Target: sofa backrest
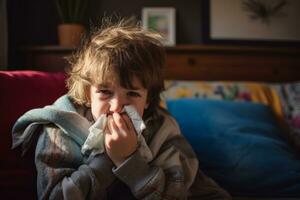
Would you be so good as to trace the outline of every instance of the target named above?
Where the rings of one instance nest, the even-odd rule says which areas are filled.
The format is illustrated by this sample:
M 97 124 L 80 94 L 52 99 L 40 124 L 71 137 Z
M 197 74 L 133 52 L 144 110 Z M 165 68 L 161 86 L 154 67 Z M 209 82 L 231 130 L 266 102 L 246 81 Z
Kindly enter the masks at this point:
M 11 149 L 12 142 L 11 137 L 11 129 L 18 117 L 27 111 L 34 108 L 43 107 L 46 105 L 52 104 L 56 99 L 67 91 L 65 86 L 66 74 L 62 72 L 51 73 L 49 72 L 27 71 L 0 71 L 0 111 L 1 115 L 0 120 L 1 125 L 0 128 L 0 164 L 1 162 L 0 171 L 0 188 L 5 189 L 6 197 L 17 197 L 12 195 L 22 196 L 30 194 L 22 194 L 22 192 L 28 193 L 30 190 L 35 191 L 35 178 L 33 174 L 35 172 L 33 154 L 22 157 L 20 151 Z M 20 191 L 16 191 L 16 187 L 20 189 Z

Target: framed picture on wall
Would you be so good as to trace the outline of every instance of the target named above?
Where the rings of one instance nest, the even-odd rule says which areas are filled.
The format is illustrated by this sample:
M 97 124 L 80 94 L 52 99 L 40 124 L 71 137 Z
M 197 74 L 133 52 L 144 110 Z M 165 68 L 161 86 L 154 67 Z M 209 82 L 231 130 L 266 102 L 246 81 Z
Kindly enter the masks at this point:
M 204 16 L 203 17 L 203 25 L 204 41 L 208 43 L 219 43 L 242 44 L 254 44 L 299 46 L 300 42 L 300 0 L 259 0 L 261 1 L 254 0 L 204 0 L 203 9 Z
M 142 23 L 144 28 L 148 30 L 151 30 L 156 31 L 162 35 L 163 39 L 161 42 L 166 46 L 174 46 L 176 43 L 176 23 L 175 8 L 169 7 L 146 7 L 142 9 Z

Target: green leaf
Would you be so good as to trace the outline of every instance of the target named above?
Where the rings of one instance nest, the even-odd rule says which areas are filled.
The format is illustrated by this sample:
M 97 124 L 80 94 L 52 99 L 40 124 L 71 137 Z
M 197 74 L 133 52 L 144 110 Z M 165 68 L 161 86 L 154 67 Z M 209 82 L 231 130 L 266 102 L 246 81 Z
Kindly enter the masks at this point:
M 57 12 L 62 23 L 82 23 L 86 13 L 87 8 L 88 0 L 55 0 L 56 4 Z

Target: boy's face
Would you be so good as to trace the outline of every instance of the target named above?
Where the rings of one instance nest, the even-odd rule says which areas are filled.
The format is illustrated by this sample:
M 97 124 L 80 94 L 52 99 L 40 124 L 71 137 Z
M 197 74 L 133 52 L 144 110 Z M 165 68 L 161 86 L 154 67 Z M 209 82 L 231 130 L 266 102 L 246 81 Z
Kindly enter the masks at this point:
M 111 83 L 103 85 L 91 85 L 90 90 L 91 110 L 94 120 L 97 120 L 101 114 L 106 114 L 116 112 L 120 113 L 125 105 L 133 105 L 141 117 L 143 115 L 144 111 L 148 106 L 147 97 L 148 93 L 147 89 L 145 89 L 137 78 L 134 78 L 132 86 L 133 85 L 134 89 L 128 89 L 121 86 L 118 82 L 111 84 Z

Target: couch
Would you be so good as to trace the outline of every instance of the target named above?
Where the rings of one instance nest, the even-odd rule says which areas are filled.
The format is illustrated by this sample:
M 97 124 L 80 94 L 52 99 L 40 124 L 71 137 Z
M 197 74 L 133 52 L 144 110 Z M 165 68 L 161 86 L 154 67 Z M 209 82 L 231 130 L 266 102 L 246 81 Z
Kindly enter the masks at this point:
M 177 120 L 183 134 L 189 141 L 193 147 L 199 159 L 201 169 L 232 194 L 235 199 L 260 199 L 265 198 L 300 199 L 300 160 L 297 151 L 297 146 L 293 141 L 299 139 L 299 108 L 300 96 L 299 83 L 285 84 L 275 84 L 223 82 L 186 81 L 170 80 L 166 82 L 166 91 L 162 96 L 162 103 Z M 65 86 L 66 74 L 61 72 L 54 73 L 33 71 L 0 71 L 0 89 L 1 93 L 0 104 L 1 108 L 0 145 L 0 194 L 2 199 L 36 199 L 36 177 L 33 157 L 35 148 L 22 157 L 19 149 L 11 150 L 11 129 L 17 118 L 29 109 L 40 107 L 53 103 L 57 97 L 61 96 L 67 91 Z M 293 130 L 294 135 L 288 133 Z
M 31 152 L 22 157 L 19 149 L 13 150 L 11 148 L 12 143 L 11 136 L 11 130 L 14 123 L 18 117 L 28 110 L 33 108 L 40 107 L 53 103 L 57 98 L 66 92 L 65 81 L 66 77 L 66 73 L 50 73 L 34 71 L 0 71 L 0 89 L 1 93 L 0 102 L 1 117 L 0 136 L 0 164 L 0 193 L 1 199 L 19 199 L 23 198 L 28 199 L 36 199 L 36 183 L 34 160 L 34 149 L 31 149 Z

